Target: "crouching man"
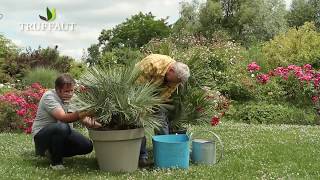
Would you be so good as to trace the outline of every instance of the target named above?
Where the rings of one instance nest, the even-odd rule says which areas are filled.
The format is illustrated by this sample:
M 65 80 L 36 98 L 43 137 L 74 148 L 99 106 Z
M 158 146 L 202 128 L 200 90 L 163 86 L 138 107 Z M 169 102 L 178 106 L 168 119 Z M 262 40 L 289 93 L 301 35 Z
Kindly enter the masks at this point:
M 74 93 L 75 81 L 69 74 L 63 74 L 57 78 L 55 82 L 55 88 L 44 93 L 40 101 L 35 119 L 32 128 L 32 132 L 34 139 L 36 155 L 45 156 L 45 155 L 49 156 L 51 162 L 50 166 L 54 169 L 64 169 L 63 162 L 63 157 L 69 157 L 77 155 L 82 155 L 90 153 L 93 149 L 92 142 L 81 134 L 73 129 L 71 123 L 79 120 L 82 123 L 86 126 L 92 128 L 98 128 L 102 125 L 90 118 L 90 113 L 85 111 L 68 113 L 67 103 L 72 97 Z

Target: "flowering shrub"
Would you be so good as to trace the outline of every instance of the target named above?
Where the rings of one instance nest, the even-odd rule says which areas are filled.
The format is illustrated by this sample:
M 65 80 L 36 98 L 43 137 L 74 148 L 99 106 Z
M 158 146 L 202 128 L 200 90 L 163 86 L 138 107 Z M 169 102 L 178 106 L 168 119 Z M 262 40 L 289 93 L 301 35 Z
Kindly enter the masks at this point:
M 320 72 L 315 70 L 310 64 L 306 64 L 302 66 L 292 65 L 290 65 L 286 67 L 278 67 L 273 70 L 272 70 L 267 73 L 261 73 L 257 71 L 252 71 L 252 70 L 248 68 L 249 73 L 253 73 L 255 72 L 259 74 L 255 77 L 259 83 L 264 84 L 268 83 L 272 76 L 273 77 L 278 77 L 286 81 L 287 81 L 291 78 L 293 78 L 297 80 L 304 91 L 310 91 L 312 95 L 311 100 L 312 98 L 312 101 L 315 105 L 317 110 L 319 111 L 320 105 L 319 98 L 320 94 L 320 90 L 319 86 L 320 82 Z M 259 66 L 254 62 L 250 64 L 249 63 L 248 67 L 257 66 Z M 303 93 L 305 92 L 300 92 Z
M 40 84 L 36 83 L 35 83 L 28 87 L 22 91 L 13 92 L 5 93 L 6 94 L 0 96 L 0 102 L 5 102 L 11 105 L 15 108 L 16 113 L 23 122 L 23 125 L 19 125 L 18 129 L 19 128 L 23 130 L 27 133 L 31 133 L 31 130 L 33 122 L 37 112 L 38 104 L 45 90 Z
M 7 102 L 0 101 L 0 131 L 8 131 L 17 129 L 19 126 L 23 125 L 23 123 L 21 117 L 17 114 L 15 106 Z

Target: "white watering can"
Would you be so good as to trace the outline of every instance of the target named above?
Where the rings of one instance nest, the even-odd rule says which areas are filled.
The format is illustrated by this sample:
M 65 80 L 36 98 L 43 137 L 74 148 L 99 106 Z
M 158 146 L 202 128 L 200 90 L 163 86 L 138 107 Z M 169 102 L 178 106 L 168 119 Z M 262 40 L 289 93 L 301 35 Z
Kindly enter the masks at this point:
M 200 164 L 213 165 L 221 161 L 223 157 L 224 147 L 222 142 L 219 136 L 216 134 L 210 131 L 200 131 L 202 132 L 191 133 L 190 135 L 192 143 L 192 147 L 191 158 L 192 162 L 196 164 Z M 199 138 L 192 138 L 196 135 L 201 135 L 205 133 L 209 133 L 213 136 L 212 137 L 211 139 Z M 217 157 L 216 150 L 216 140 L 218 141 L 220 146 L 221 146 L 221 152 L 219 153 L 219 157 L 217 161 L 216 155 Z

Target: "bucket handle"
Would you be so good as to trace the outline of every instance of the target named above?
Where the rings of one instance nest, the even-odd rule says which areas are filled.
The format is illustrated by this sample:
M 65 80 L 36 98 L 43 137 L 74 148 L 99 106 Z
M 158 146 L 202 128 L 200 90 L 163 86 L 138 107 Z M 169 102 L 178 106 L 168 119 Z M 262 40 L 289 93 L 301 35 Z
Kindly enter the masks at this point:
M 219 142 L 221 149 L 220 155 L 216 163 L 214 164 L 218 164 L 223 158 L 224 152 L 224 146 L 222 141 L 219 136 L 215 133 L 211 131 L 206 130 L 202 131 L 198 131 L 194 133 L 190 132 L 191 133 L 187 134 L 189 136 L 189 140 L 192 141 L 193 139 L 193 137 L 196 133 L 197 135 L 202 134 L 206 132 L 206 133 L 210 133 L 213 137 L 213 139 L 211 140 L 217 139 Z

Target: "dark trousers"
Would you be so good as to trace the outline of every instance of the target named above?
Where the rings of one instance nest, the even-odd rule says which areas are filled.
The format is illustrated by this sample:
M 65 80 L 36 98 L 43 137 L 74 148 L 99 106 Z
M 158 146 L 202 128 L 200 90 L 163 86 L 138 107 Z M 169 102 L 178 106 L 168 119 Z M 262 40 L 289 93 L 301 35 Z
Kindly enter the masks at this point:
M 169 129 L 168 118 L 167 113 L 168 115 L 168 111 L 164 109 L 160 110 L 156 113 L 156 114 L 161 122 L 162 123 L 160 128 L 157 130 L 156 128 L 154 131 L 155 135 L 165 135 L 169 134 Z M 147 141 L 145 135 L 142 140 L 140 152 L 140 158 L 148 158 L 148 154 L 146 146 Z
M 52 165 L 62 164 L 63 160 L 63 157 L 71 157 L 71 156 L 87 154 L 93 151 L 93 147 L 92 142 L 81 134 L 71 129 L 67 123 L 62 123 L 58 122 L 60 123 L 55 123 L 47 126 L 41 129 L 34 137 L 36 155 L 44 156 L 46 150 L 49 150 Z

